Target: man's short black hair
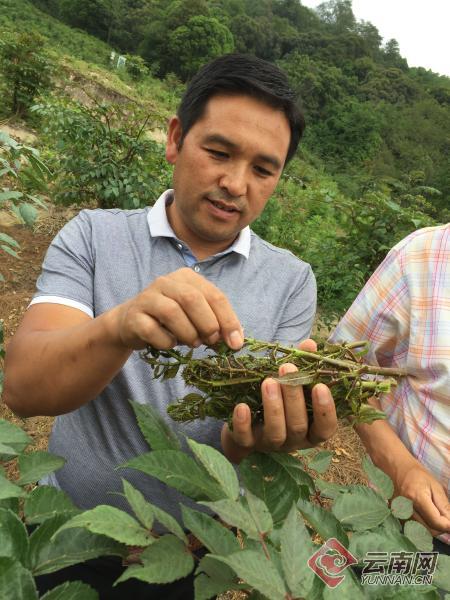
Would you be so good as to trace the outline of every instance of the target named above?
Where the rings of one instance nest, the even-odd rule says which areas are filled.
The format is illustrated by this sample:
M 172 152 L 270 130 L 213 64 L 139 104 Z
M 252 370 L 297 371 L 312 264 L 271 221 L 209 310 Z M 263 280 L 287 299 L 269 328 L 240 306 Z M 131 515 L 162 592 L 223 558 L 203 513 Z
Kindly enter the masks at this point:
M 182 131 L 181 143 L 191 127 L 203 116 L 206 105 L 210 98 L 219 94 L 244 95 L 253 97 L 284 113 L 289 122 L 291 137 L 286 159 L 286 163 L 293 157 L 303 133 L 305 126 L 304 116 L 297 102 L 296 94 L 292 89 L 284 72 L 275 65 L 251 55 L 234 53 L 225 55 L 215 59 L 202 67 L 188 84 L 177 113 L 180 120 Z

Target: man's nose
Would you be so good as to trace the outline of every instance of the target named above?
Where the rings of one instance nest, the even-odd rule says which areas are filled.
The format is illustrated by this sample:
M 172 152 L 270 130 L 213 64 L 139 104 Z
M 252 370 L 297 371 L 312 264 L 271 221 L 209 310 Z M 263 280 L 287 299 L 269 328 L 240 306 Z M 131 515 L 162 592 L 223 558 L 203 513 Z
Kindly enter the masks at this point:
M 219 182 L 220 187 L 228 192 L 230 196 L 236 197 L 245 196 L 247 193 L 247 188 L 248 184 L 247 179 L 247 171 L 244 165 L 228 165 L 227 169 L 221 176 Z

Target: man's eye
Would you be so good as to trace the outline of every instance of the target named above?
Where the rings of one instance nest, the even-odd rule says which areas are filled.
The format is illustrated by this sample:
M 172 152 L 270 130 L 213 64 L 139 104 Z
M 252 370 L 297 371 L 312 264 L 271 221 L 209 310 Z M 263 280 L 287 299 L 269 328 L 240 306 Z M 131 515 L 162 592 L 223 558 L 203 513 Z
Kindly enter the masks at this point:
M 207 152 L 211 154 L 212 156 L 216 158 L 223 159 L 228 157 L 228 154 L 225 152 L 209 148 L 206 148 Z
M 260 175 L 264 177 L 268 177 L 272 175 L 273 173 L 263 167 L 259 166 L 255 166 L 255 171 Z

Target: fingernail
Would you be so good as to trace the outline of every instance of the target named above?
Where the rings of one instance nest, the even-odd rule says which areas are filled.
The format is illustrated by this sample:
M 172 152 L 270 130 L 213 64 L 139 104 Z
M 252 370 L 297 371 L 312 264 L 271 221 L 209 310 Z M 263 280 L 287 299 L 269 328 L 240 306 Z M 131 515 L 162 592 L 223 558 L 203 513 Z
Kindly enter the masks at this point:
M 210 336 L 207 340 L 208 344 L 211 345 L 215 344 L 219 339 L 220 337 L 220 333 L 218 332 L 216 332 Z
M 247 411 L 245 406 L 241 404 L 242 405 L 238 405 L 236 409 L 236 417 L 240 422 L 244 422 L 246 420 L 247 416 Z
M 240 349 L 243 344 L 244 339 L 242 334 L 241 331 L 235 330 L 230 333 L 228 337 L 229 345 L 231 348 L 236 349 Z

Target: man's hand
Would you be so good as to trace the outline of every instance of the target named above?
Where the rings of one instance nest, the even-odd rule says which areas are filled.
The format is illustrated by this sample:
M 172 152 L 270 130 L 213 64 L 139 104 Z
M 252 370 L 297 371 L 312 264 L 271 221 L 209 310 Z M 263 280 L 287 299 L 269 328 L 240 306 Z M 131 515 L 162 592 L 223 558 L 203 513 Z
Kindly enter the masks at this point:
M 188 268 L 183 268 L 169 274 L 158 278 L 138 295 L 127 302 L 117 307 L 118 331 L 120 342 L 129 349 L 142 349 L 148 345 L 161 349 L 167 349 L 181 343 L 195 348 L 202 344 L 211 345 L 222 339 L 234 350 L 240 349 L 243 344 L 243 332 L 238 319 L 225 295 L 205 278 Z
M 450 533 L 450 504 L 443 486 L 422 466 L 417 461 L 417 464 L 400 472 L 394 481 L 395 487 L 395 494 L 409 498 L 413 501 L 414 511 L 413 518 L 414 518 L 428 528 L 433 535 L 438 535 L 442 533 Z
M 264 423 L 252 427 L 250 409 L 245 403 L 236 405 L 233 416 L 233 432 L 226 423 L 222 429 L 221 439 L 223 452 L 231 462 L 238 463 L 252 451 L 270 452 L 275 451 L 289 452 L 299 449 L 310 447 L 326 440 L 336 432 L 337 420 L 334 402 L 329 389 L 323 384 L 316 385 L 312 391 L 313 421 L 308 428 L 308 418 L 302 386 L 285 386 L 268 377 L 262 384 L 262 395 L 264 411 Z M 302 350 L 316 351 L 316 344 L 311 340 L 306 340 L 299 345 Z M 298 370 L 293 364 L 287 363 L 280 367 L 279 375 Z

